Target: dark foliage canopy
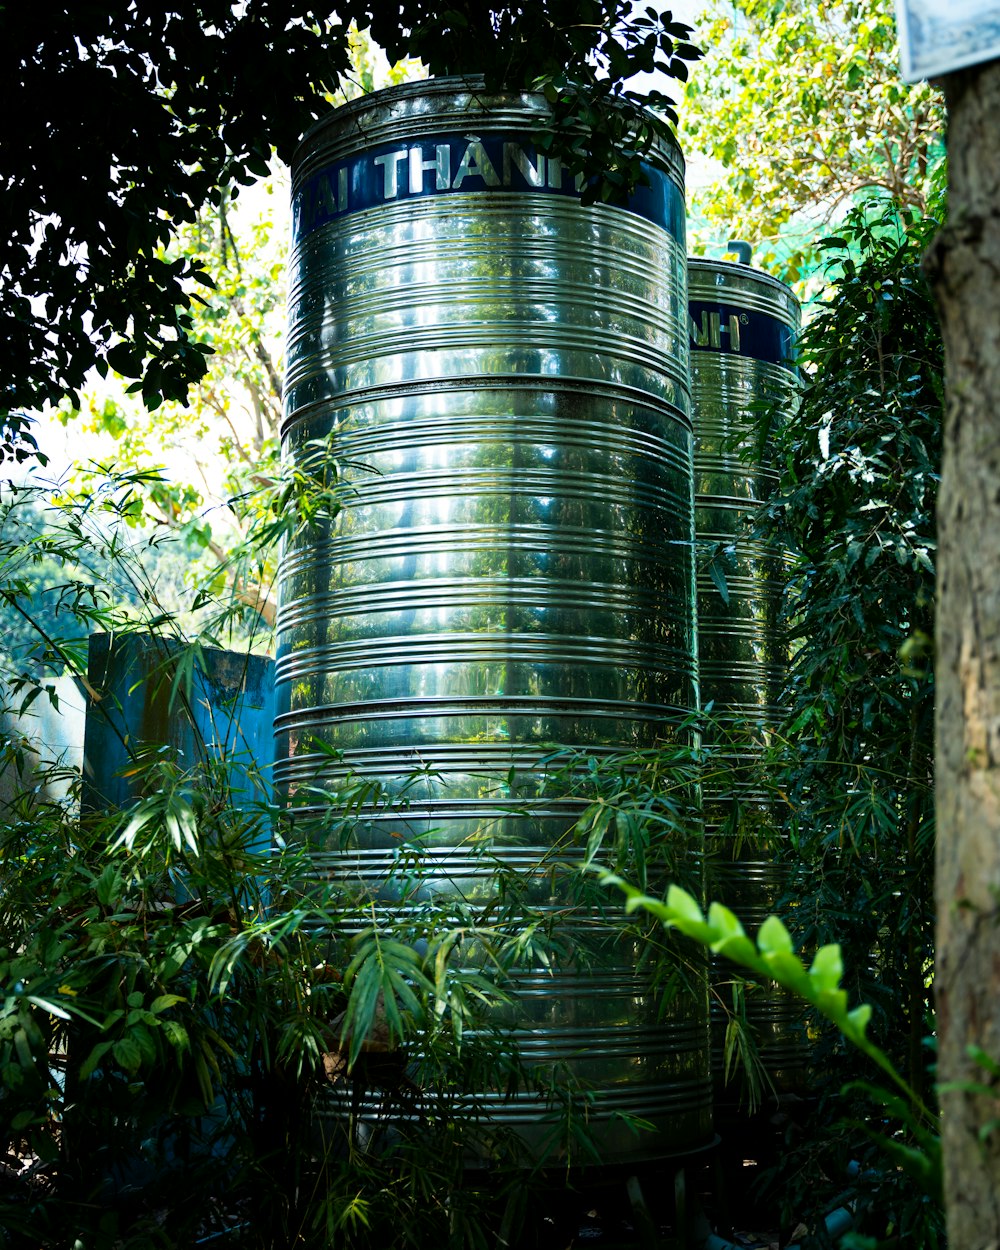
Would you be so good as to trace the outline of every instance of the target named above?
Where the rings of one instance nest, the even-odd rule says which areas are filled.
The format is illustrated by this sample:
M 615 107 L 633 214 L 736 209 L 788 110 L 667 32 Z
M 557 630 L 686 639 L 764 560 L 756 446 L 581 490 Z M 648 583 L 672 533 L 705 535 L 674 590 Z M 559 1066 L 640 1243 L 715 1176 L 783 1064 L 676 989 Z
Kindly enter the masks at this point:
M 544 88 L 562 126 L 554 141 L 571 166 L 594 178 L 595 195 L 611 198 L 635 183 L 640 153 L 667 121 L 640 117 L 625 82 L 630 75 L 657 67 L 678 78 L 697 51 L 683 42 L 689 30 L 653 8 L 634 16 L 627 0 L 541 0 L 505 5 L 461 0 L 446 8 L 420 0 L 343 0 L 335 16 L 310 0 L 173 0 L 168 6 L 150 0 L 0 5 L 0 109 L 6 121 L 0 142 L 0 415 L 75 396 L 92 366 L 130 376 L 151 408 L 165 398 L 184 400 L 188 385 L 204 374 L 207 347 L 191 335 L 190 300 L 212 277 L 189 258 L 170 259 L 164 251 L 179 224 L 192 220 L 207 202 L 265 174 L 272 149 L 286 161 L 309 122 L 329 107 L 326 94 L 349 67 L 347 29 L 352 20 L 388 50 L 389 56 L 420 55 L 434 72 L 483 73 L 489 88 Z M 649 101 L 670 113 L 667 97 L 653 95 Z
M 188 260 L 164 260 L 160 252 L 179 223 L 191 220 L 218 188 L 249 182 L 266 170 L 272 144 L 286 158 L 319 97 L 310 102 L 311 85 L 333 77 L 347 57 L 326 26 L 316 29 L 308 2 L 255 0 L 239 16 L 229 0 L 182 0 L 167 7 L 151 0 L 110 3 L 17 5 L 0 9 L 0 99 L 6 124 L 0 144 L 0 262 L 5 330 L 0 355 L 4 408 L 33 407 L 79 389 L 89 366 L 105 364 L 134 377 L 148 355 L 143 394 L 181 398 L 204 369 L 203 351 L 187 336 L 190 280 L 211 281 Z

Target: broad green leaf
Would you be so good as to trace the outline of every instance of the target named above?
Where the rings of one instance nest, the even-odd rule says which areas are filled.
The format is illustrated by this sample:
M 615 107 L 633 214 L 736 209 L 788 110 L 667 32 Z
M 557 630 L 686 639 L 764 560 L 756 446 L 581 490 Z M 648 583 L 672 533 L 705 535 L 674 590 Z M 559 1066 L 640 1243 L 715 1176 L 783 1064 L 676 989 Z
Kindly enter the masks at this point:
M 740 921 L 730 909 L 717 902 L 712 902 L 709 907 L 708 922 L 717 932 L 720 940 L 732 936 L 744 936 L 744 930 Z
M 811 996 L 811 985 L 805 968 L 798 956 L 784 949 L 778 949 L 762 955 L 761 958 L 768 975 L 781 985 L 792 990 L 808 1000 Z
M 589 867 L 601 850 L 613 814 L 607 807 L 597 806 L 589 811 L 584 818 L 584 826 L 589 825 L 584 866 Z
M 156 997 L 150 1005 L 149 1009 L 152 1014 L 158 1015 L 176 1005 L 188 1001 L 184 996 L 176 994 L 165 994 Z
M 842 989 L 826 989 L 814 991 L 812 1000 L 817 1008 L 843 1031 L 848 1014 L 848 997 L 846 991 Z M 849 1022 L 847 1028 L 851 1027 Z
M 122 885 L 122 879 L 120 871 L 116 865 L 109 863 L 104 869 L 97 882 L 96 891 L 99 902 L 106 907 L 113 906 L 120 896 Z
M 843 975 L 843 962 L 839 944 L 830 944 L 820 948 L 816 953 L 809 971 L 810 978 L 817 992 L 838 989 Z
M 177 1021 L 167 1019 L 162 1024 L 163 1032 L 169 1044 L 179 1053 L 190 1049 L 190 1039 L 187 1029 Z
M 134 1027 L 128 1035 L 138 1048 L 141 1056 L 141 1062 L 150 1065 L 154 1065 L 158 1057 L 158 1050 L 154 1036 L 144 1024 L 139 1024 Z
M 761 954 L 766 955 L 782 953 L 793 953 L 794 945 L 786 927 L 776 915 L 769 915 L 760 927 L 757 937 L 757 946 Z
M 693 896 L 678 886 L 671 884 L 668 889 L 666 901 L 667 908 L 675 915 L 676 919 L 693 921 L 697 924 L 704 924 L 705 919 L 699 904 Z
M 48 999 L 29 994 L 24 996 L 26 1000 L 32 1003 L 43 1011 L 49 1014 L 65 1020 L 71 1019 L 70 1012 L 63 1007 Z
M 754 945 L 750 938 L 743 933 L 726 936 L 710 944 L 714 953 L 722 955 L 745 967 L 755 968 L 759 962 Z
M 97 1067 L 102 1057 L 110 1050 L 114 1043 L 110 1041 L 104 1041 L 96 1044 L 81 1065 L 79 1072 L 80 1080 L 86 1080 Z
M 214 1099 L 214 1087 L 210 1070 L 204 1055 L 200 1049 L 196 1049 L 193 1053 L 194 1068 L 202 1100 L 205 1107 L 210 1107 Z
M 728 606 L 730 601 L 730 594 L 723 566 L 718 558 L 712 558 L 707 567 L 708 573 L 720 596 L 724 605 Z
M 34 1068 L 35 1060 L 28 1038 L 28 1034 L 23 1027 L 18 1027 L 14 1033 L 13 1037 L 15 1049 L 21 1066 L 25 1068 Z
M 857 1038 L 864 1039 L 873 1010 L 869 1004 L 861 1004 L 848 1013 L 846 1018 L 851 1030 L 851 1036 Z
M 141 1066 L 143 1059 L 142 1049 L 137 1041 L 129 1035 L 114 1042 L 111 1048 L 112 1056 L 119 1065 L 128 1072 L 136 1072 Z

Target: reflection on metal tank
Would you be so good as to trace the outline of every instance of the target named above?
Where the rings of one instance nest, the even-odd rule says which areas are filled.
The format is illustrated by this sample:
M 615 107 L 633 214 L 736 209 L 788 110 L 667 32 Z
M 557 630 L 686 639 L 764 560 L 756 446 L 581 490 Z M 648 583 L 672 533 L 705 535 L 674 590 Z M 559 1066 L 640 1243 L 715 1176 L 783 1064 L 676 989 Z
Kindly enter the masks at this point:
M 315 854 L 318 870 L 359 881 L 385 900 L 400 845 L 418 846 L 434 877 L 421 888 L 486 901 L 496 894 L 498 872 L 519 871 L 548 906 L 564 906 L 541 867 L 580 812 L 579 800 L 540 787 L 545 759 L 560 747 L 598 754 L 651 745 L 697 705 L 682 160 L 676 147 L 659 147 L 648 185 L 625 208 L 580 206 L 578 188 L 535 143 L 533 131 L 547 107 L 534 95 L 491 97 L 457 79 L 395 87 L 340 108 L 305 138 L 293 170 L 294 231 L 283 454 L 296 463 L 330 440 L 348 489 L 335 524 L 290 543 L 280 573 L 276 781 L 308 817 L 307 786 L 334 788 L 347 769 L 406 794 L 406 810 L 369 810 L 350 849 L 327 845 Z M 614 961 L 591 973 L 578 961 L 519 973 L 515 1035 L 522 1055 L 542 1072 L 564 1064 L 594 1091 L 591 1125 L 608 1157 L 686 1149 L 711 1132 L 706 1010 L 701 1000 L 660 1017 L 649 983 L 619 946 Z M 524 1089 L 512 1099 L 495 1098 L 495 1119 L 533 1142 L 547 1113 L 543 1096 Z M 619 1114 L 636 1114 L 656 1126 L 640 1143 Z
M 711 709 L 706 736 L 710 765 L 704 786 L 709 896 L 728 904 L 751 930 L 770 913 L 781 891 L 783 871 L 776 849 L 767 790 L 759 778 L 760 755 L 782 716 L 780 697 L 787 675 L 787 646 L 778 623 L 785 569 L 782 551 L 747 536 L 749 524 L 779 475 L 756 434 L 754 405 L 764 401 L 794 402 L 795 375 L 792 357 L 799 326 L 799 305 L 788 286 L 747 264 L 688 259 L 695 492 L 695 525 L 698 554 L 698 649 L 702 704 Z M 794 1002 L 778 990 L 761 985 L 746 996 L 746 1021 L 755 1035 L 766 1071 L 777 1090 L 795 1088 L 803 1076 L 803 1052 L 796 1026 L 800 1014 Z M 726 1018 L 718 1002 L 730 998 L 725 969 L 713 972 L 713 1067 L 718 1084 L 722 1083 Z

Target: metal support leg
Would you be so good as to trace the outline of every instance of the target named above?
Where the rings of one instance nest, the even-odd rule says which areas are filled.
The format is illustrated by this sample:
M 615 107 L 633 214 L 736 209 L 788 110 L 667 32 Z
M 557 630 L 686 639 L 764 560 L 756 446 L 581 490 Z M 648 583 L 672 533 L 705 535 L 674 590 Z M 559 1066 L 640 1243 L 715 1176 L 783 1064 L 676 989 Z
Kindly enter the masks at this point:
M 676 1242 L 677 1250 L 687 1250 L 688 1242 L 688 1210 L 686 1176 L 686 1169 L 682 1166 L 676 1170 L 674 1177 L 675 1216 L 676 1228 Z
M 626 1186 L 628 1195 L 631 1205 L 641 1250 L 658 1250 L 658 1242 L 655 1225 L 650 1213 L 637 1176 L 633 1175 L 628 1178 Z
M 497 1237 L 497 1250 L 510 1250 L 515 1226 L 518 1219 L 520 1200 L 520 1196 L 516 1191 L 512 1191 L 507 1200 Z

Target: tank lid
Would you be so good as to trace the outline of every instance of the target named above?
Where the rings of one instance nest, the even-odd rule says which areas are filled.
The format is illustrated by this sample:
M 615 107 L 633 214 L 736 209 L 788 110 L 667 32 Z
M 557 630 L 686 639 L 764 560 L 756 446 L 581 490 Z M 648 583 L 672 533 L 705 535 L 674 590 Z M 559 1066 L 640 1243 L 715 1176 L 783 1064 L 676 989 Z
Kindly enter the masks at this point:
M 482 76 L 468 75 L 420 79 L 388 87 L 358 97 L 332 110 L 313 124 L 302 139 L 292 159 L 293 175 L 327 144 L 354 148 L 359 145 L 368 147 L 389 137 L 404 140 L 414 133 L 428 134 L 453 127 L 458 120 L 468 127 L 473 122 L 488 130 L 528 129 L 551 113 L 551 107 L 542 92 L 512 90 L 504 93 L 487 94 Z M 683 188 L 685 164 L 683 154 L 674 135 L 657 136 L 645 158 L 668 173 Z

